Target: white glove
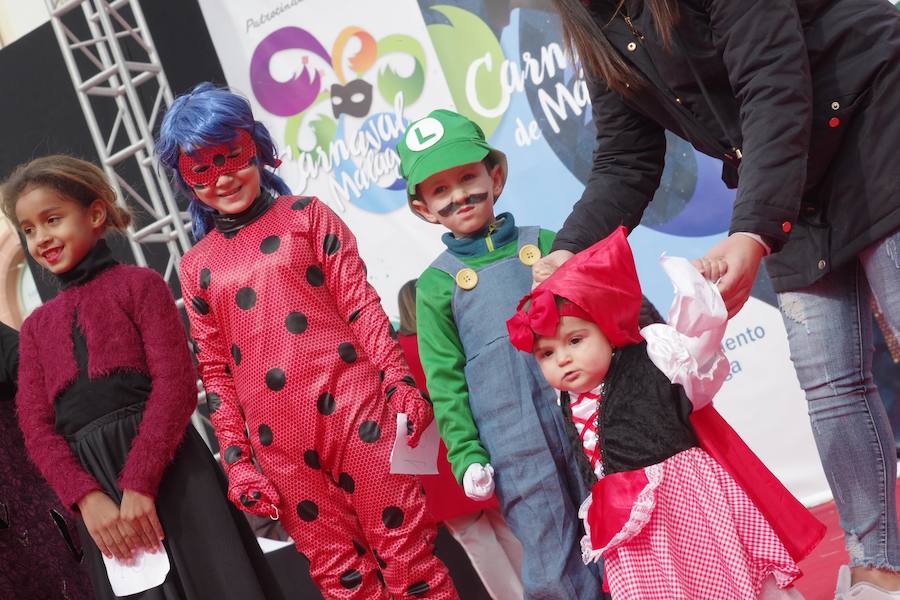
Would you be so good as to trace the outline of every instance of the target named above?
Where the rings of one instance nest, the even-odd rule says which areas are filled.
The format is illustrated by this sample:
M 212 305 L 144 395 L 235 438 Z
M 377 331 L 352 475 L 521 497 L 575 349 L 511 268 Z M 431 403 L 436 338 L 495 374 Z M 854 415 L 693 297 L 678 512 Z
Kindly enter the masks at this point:
M 490 464 L 483 466 L 477 463 L 473 463 L 467 469 L 463 478 L 463 486 L 466 494 L 471 500 L 481 501 L 489 499 L 493 494 L 494 489 L 493 468 Z

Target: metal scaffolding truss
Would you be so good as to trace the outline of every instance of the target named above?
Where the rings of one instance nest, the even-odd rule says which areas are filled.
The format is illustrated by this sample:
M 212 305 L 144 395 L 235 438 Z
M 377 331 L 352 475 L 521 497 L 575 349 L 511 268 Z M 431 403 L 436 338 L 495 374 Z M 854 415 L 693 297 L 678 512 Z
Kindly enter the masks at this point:
M 192 246 L 186 224 L 188 216 L 178 205 L 169 182 L 153 155 L 153 136 L 159 120 L 174 100 L 138 0 L 44 0 L 50 14 L 50 20 L 103 168 L 121 203 L 135 212 L 135 224 L 128 228 L 127 237 L 137 265 L 148 266 L 147 253 L 156 259 L 160 253 L 152 251 L 151 245 L 164 248 L 167 254 L 163 275 L 169 285 L 176 283 L 181 256 Z M 195 411 L 192 421 L 209 445 L 209 438 L 201 416 Z M 205 402 L 205 395 L 198 383 L 199 399 Z M 183 307 L 183 299 L 177 298 L 178 307 Z M 125 177 L 130 174 L 131 184 Z
M 127 236 L 137 264 L 144 266 L 148 264 L 145 251 L 151 244 L 164 246 L 169 254 L 163 275 L 169 283 L 175 281 L 181 256 L 192 246 L 185 224 L 186 215 L 180 210 L 168 180 L 156 164 L 153 154 L 153 136 L 157 123 L 173 100 L 172 95 L 138 0 L 44 0 L 49 10 L 51 22 L 102 165 L 121 202 L 136 212 L 136 224 L 128 229 Z M 143 185 L 131 185 L 123 175 L 124 170 L 133 173 L 136 165 Z

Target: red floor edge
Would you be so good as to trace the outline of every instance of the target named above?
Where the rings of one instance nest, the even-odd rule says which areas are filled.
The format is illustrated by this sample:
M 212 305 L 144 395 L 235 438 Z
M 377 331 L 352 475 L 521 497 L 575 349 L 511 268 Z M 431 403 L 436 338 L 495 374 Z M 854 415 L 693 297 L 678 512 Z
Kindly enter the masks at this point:
M 804 596 L 806 600 L 833 600 L 838 567 L 848 562 L 848 558 L 844 543 L 843 533 L 839 525 L 838 515 L 834 502 L 830 502 L 811 509 L 815 516 L 827 526 L 827 531 L 824 539 L 809 557 L 800 563 L 804 575 L 795 586 Z M 898 492 L 900 492 L 900 482 L 898 482 Z

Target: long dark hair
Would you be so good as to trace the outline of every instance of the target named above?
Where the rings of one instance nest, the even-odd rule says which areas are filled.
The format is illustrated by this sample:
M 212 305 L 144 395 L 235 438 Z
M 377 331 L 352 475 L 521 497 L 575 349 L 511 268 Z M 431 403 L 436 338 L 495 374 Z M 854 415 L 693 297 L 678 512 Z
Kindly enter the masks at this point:
M 35 159 L 26 164 L 19 165 L 0 188 L 0 198 L 2 198 L 2 211 L 13 224 L 19 224 L 14 211 L 19 198 L 32 189 L 39 187 L 46 187 L 84 207 L 89 207 L 97 200 L 101 200 L 106 210 L 106 227 L 123 232 L 132 221 L 132 214 L 128 209 L 117 203 L 117 195 L 109 183 L 104 172 L 95 164 L 67 155 L 51 155 Z
M 627 96 L 631 90 L 642 86 L 643 80 L 610 43 L 602 31 L 602 25 L 595 20 L 599 13 L 592 9 L 591 4 L 598 5 L 604 0 L 553 0 L 561 18 L 566 47 L 571 54 L 577 54 L 588 77 L 597 81 L 603 81 L 611 89 Z M 669 49 L 673 29 L 679 18 L 678 0 L 644 0 L 645 5 L 650 11 L 658 34 L 664 48 Z M 613 7 L 612 18 L 616 17 L 623 8 L 625 0 L 619 0 Z

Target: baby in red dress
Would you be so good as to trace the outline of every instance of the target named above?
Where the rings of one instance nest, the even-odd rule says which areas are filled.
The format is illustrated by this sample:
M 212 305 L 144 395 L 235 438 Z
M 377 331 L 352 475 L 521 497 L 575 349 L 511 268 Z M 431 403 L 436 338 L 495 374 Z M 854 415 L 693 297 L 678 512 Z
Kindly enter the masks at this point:
M 580 509 L 587 534 L 582 543 L 585 561 L 604 559 L 606 580 L 613 598 L 648 600 L 799 598 L 791 583 L 802 574 L 797 564 L 821 539 L 825 528 L 776 480 L 709 404 L 728 373 L 728 363 L 720 347 L 728 316 L 718 291 L 685 259 L 663 258 L 663 266 L 677 289 L 669 325 L 655 324 L 638 330 L 641 290 L 623 227 L 570 260 L 522 300 L 515 316 L 508 321 L 511 342 L 520 350 L 533 353 L 548 383 L 559 390 L 562 409 L 570 413 L 580 437 L 579 441 L 598 481 Z

